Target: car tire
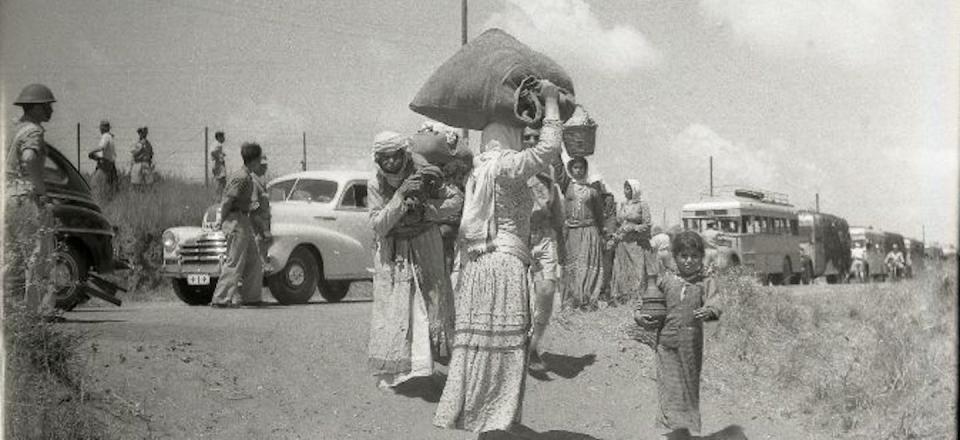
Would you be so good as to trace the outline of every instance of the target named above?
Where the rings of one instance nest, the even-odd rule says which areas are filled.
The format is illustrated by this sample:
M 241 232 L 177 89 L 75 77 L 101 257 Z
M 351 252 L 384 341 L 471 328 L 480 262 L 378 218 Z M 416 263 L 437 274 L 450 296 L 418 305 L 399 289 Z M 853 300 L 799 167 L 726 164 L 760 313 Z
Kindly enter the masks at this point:
M 291 254 L 282 270 L 267 277 L 267 283 L 273 297 L 282 305 L 305 304 L 311 299 L 317 288 L 319 280 L 319 272 L 317 259 L 307 248 L 297 247 Z
M 189 285 L 185 279 L 172 279 L 172 285 L 175 293 L 178 298 L 185 303 L 192 306 L 207 305 L 211 303 L 217 282 L 217 278 L 210 278 L 210 285 L 202 286 L 195 286 Z
M 333 303 L 340 302 L 348 293 L 351 285 L 351 281 L 324 281 L 319 282 L 318 286 L 321 296 L 328 302 Z
M 64 282 L 69 284 L 62 287 L 58 287 L 55 293 L 55 307 L 65 311 L 71 311 L 77 306 L 89 300 L 89 297 L 80 286 L 86 281 L 89 264 L 85 255 L 73 246 L 64 243 L 54 252 L 54 262 L 51 268 L 51 279 L 62 278 Z

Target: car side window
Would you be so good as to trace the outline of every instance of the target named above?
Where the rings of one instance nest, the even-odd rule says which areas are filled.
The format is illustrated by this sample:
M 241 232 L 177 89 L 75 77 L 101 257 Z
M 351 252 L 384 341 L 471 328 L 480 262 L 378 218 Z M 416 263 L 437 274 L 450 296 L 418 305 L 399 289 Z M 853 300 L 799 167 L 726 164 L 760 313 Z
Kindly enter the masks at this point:
M 296 181 L 295 179 L 278 182 L 268 188 L 269 200 L 272 202 L 277 202 L 284 201 L 288 197 L 293 186 Z
M 288 200 L 295 201 L 302 201 L 322 203 L 327 203 L 333 200 L 338 186 L 337 182 L 327 180 L 313 179 L 300 179 L 296 184 Z
M 339 207 L 341 208 L 354 209 L 367 209 L 367 187 L 365 182 L 354 182 L 346 189 Z

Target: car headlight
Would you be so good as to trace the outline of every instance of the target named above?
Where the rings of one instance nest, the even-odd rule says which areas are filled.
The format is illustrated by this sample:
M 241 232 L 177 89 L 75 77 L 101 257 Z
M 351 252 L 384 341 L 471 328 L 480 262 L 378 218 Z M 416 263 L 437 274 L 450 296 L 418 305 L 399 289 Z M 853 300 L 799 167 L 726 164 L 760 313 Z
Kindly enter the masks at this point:
M 164 251 L 168 253 L 172 253 L 176 248 L 178 241 L 176 236 L 173 232 L 169 231 L 165 231 L 162 236 L 162 242 L 164 247 Z

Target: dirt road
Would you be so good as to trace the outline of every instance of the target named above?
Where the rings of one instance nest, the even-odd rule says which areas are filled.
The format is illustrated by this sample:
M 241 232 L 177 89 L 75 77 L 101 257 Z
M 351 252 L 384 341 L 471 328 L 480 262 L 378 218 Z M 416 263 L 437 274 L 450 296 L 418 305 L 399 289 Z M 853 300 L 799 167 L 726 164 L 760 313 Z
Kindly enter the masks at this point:
M 128 303 L 119 308 L 95 303 L 68 314 L 65 328 L 89 335 L 83 351 L 92 377 L 83 386 L 94 395 L 107 396 L 119 407 L 103 417 L 122 438 L 308 439 L 473 439 L 474 434 L 438 429 L 430 425 L 440 390 L 425 380 L 392 393 L 379 390 L 365 366 L 370 303 L 350 296 L 339 305 L 320 302 L 295 307 L 271 306 L 260 309 L 216 309 L 188 306 L 176 301 Z M 570 440 L 603 439 L 661 439 L 651 428 L 657 404 L 651 350 L 617 338 L 612 329 L 597 329 L 595 323 L 616 320 L 622 310 L 560 316 L 549 330 L 544 346 L 551 369 L 547 376 L 529 379 L 524 408 L 524 424 L 537 433 L 532 438 Z M 750 439 L 812 439 L 787 420 L 772 420 L 762 408 L 743 408 L 724 400 L 724 394 L 705 386 L 702 397 L 705 434 L 738 424 Z

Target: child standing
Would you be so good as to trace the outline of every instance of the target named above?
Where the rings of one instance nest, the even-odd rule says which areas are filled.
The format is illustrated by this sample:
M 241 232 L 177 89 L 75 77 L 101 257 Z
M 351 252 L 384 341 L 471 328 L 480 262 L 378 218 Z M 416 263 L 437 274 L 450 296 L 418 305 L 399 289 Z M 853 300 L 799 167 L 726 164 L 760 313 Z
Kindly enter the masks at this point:
M 692 231 L 683 231 L 675 237 L 672 244 L 678 272 L 664 271 L 657 277 L 656 288 L 665 300 L 666 314 L 661 320 L 641 307 L 634 311 L 634 320 L 644 329 L 658 332 L 653 344 L 656 353 L 659 408 L 656 423 L 657 427 L 670 430 L 668 439 L 690 439 L 690 431 L 699 432 L 701 428 L 701 419 L 699 407 L 699 393 L 703 346 L 703 321 L 719 319 L 720 311 L 715 304 L 716 296 L 716 281 L 704 272 L 705 245 L 700 235 Z

